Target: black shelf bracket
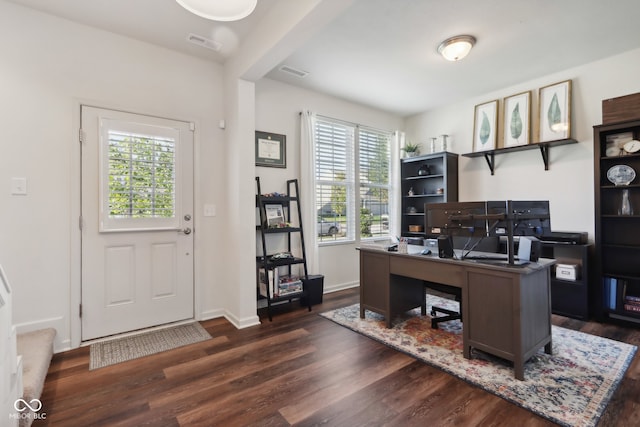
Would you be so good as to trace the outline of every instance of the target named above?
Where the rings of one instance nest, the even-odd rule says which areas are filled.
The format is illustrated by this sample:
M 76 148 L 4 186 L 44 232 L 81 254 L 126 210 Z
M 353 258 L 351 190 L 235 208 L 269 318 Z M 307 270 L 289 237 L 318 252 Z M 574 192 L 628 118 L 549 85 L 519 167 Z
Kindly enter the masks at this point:
M 495 167 L 495 153 L 494 151 L 484 152 L 484 157 L 490 169 L 491 173 L 491 175 L 494 175 Z
M 549 146 L 545 144 L 540 144 L 539 147 L 542 158 L 544 163 L 545 168 L 545 172 L 549 170 Z

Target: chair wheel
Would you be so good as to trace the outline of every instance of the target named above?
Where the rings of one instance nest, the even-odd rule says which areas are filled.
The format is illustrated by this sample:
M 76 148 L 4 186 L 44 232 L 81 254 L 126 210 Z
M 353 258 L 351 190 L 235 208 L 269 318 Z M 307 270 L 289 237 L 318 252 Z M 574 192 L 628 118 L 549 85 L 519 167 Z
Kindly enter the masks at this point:
M 430 314 L 431 314 L 431 316 L 435 317 L 437 314 L 435 310 L 432 310 Z

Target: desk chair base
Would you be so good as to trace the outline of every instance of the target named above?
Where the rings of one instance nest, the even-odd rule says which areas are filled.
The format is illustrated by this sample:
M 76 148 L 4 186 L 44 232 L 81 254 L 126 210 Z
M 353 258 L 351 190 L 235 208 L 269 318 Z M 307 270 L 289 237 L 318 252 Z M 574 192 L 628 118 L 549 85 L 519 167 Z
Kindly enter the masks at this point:
M 438 323 L 448 321 L 454 320 L 461 319 L 461 314 L 455 311 L 450 310 L 438 307 L 432 306 L 431 313 L 432 318 L 431 325 L 432 329 L 438 329 Z M 446 316 L 436 317 L 437 313 L 441 313 L 446 314 Z

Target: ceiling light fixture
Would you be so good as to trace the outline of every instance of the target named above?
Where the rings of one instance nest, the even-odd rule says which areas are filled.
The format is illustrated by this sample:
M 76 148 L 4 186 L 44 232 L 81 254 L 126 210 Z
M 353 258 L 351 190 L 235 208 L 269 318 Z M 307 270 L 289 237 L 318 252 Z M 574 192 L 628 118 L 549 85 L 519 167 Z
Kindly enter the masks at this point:
M 468 35 L 461 35 L 452 37 L 444 41 L 438 46 L 437 51 L 446 59 L 450 61 L 457 61 L 467 56 L 476 41 L 475 37 Z
M 245 18 L 253 12 L 257 4 L 257 0 L 176 0 L 182 7 L 192 13 L 207 19 L 218 21 L 236 21 Z

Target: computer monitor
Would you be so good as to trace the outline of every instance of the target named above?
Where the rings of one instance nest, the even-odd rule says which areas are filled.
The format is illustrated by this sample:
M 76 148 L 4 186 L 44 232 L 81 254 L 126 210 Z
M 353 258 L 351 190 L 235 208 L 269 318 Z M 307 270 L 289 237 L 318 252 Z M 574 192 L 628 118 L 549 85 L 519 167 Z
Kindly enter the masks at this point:
M 483 237 L 487 235 L 487 220 L 481 217 L 485 215 L 486 209 L 485 202 L 447 202 L 443 203 L 427 203 L 424 208 L 425 216 L 425 231 L 428 236 L 435 237 L 442 235 L 468 237 Z
M 545 200 L 533 200 L 529 201 L 511 200 L 506 201 L 487 201 L 487 215 L 504 214 L 505 218 L 501 220 L 493 221 L 489 220 L 488 229 L 490 236 L 508 236 L 509 232 L 509 222 L 512 221 L 513 232 L 513 236 L 530 236 L 539 237 L 551 234 L 550 213 L 549 202 Z

